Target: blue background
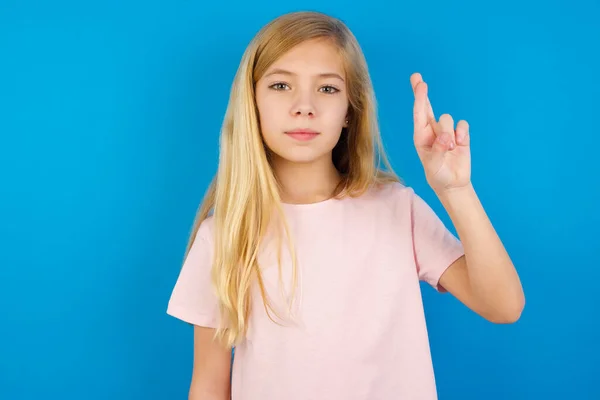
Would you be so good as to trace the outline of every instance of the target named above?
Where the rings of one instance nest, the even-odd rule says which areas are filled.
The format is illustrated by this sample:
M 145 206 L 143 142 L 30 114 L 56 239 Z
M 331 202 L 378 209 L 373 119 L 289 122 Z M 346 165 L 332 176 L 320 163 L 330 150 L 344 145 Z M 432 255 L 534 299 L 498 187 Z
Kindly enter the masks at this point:
M 258 29 L 275 16 L 298 8 L 264 2 L 202 3 L 198 1 L 0 1 L 0 305 L 0 399 L 185 399 L 188 391 L 192 356 L 192 328 L 164 314 L 179 268 L 194 214 L 218 161 L 218 134 L 232 79 L 245 46 Z M 594 1 L 509 1 L 485 5 L 479 1 L 419 1 L 390 6 L 374 0 L 353 5 L 343 1 L 307 2 L 302 7 L 331 13 L 346 21 L 364 47 L 378 96 L 383 136 L 395 170 L 450 222 L 426 183 L 412 144 L 412 97 L 408 77 L 419 70 L 429 83 L 436 114 L 449 112 L 457 119 L 467 119 L 472 127 L 473 180 L 478 193 L 520 272 L 528 300 L 521 321 L 511 326 L 489 324 L 450 297 L 423 287 L 440 399 L 599 399 L 600 315 L 596 291 L 600 273 L 599 215 L 600 193 L 598 139 L 600 6 Z

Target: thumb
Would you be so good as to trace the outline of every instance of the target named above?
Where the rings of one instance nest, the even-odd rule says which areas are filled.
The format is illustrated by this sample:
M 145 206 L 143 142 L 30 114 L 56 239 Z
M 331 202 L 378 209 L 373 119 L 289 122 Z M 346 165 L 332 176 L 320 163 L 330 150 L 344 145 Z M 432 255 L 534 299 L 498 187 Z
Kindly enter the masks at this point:
M 431 148 L 431 151 L 429 155 L 429 162 L 432 167 L 437 170 L 444 162 L 445 155 L 451 148 L 453 142 L 449 134 L 445 133 L 442 133 L 438 136 L 437 136 Z
M 448 131 L 447 128 L 445 131 L 443 128 L 435 119 L 431 118 L 429 122 L 432 127 L 435 134 L 435 139 L 432 145 L 432 150 L 437 153 L 439 152 L 444 153 L 449 150 L 451 150 L 455 147 L 454 134 Z
M 436 138 L 433 144 L 432 149 L 434 152 L 438 152 L 445 153 L 446 151 L 453 150 L 455 146 L 453 138 L 453 135 L 447 132 L 442 132 L 437 134 Z

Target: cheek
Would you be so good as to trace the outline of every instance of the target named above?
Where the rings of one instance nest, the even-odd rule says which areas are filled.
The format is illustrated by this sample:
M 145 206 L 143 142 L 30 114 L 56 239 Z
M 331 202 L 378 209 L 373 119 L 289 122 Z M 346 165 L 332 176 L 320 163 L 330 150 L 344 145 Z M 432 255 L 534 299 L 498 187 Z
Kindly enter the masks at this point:
M 261 134 L 266 146 L 273 151 L 277 152 L 280 146 L 281 136 L 281 130 L 284 125 L 285 115 L 280 103 L 273 101 L 273 97 L 264 97 L 257 100 L 258 114 Z
M 267 97 L 269 96 L 257 99 L 257 106 L 262 129 L 269 131 L 276 128 L 278 124 L 280 124 L 284 110 L 282 108 L 281 102 L 274 101 L 273 97 Z
M 321 110 L 321 117 L 322 122 L 327 125 L 328 130 L 336 132 L 342 128 L 344 124 L 348 110 L 348 101 L 339 100 L 334 102 L 330 100 Z

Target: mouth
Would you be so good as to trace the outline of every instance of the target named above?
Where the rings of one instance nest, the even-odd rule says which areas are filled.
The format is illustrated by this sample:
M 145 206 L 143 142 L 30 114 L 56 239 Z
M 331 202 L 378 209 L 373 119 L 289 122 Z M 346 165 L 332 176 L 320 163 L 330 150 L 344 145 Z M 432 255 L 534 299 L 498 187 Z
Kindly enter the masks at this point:
M 295 129 L 297 130 L 287 131 L 284 133 L 294 139 L 301 141 L 306 141 L 314 139 L 315 137 L 319 135 L 319 132 L 313 131 L 315 130 L 305 129 Z

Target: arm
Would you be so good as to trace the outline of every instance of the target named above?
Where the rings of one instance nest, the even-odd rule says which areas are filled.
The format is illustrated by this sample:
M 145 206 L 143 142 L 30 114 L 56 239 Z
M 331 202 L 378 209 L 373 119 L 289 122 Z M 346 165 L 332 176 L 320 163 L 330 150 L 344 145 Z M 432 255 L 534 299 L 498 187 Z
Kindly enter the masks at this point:
M 192 378 L 189 394 L 189 400 L 229 400 L 231 391 L 230 382 L 231 360 L 231 349 L 227 349 L 213 340 L 215 329 L 196 326 L 194 326 L 194 360 Z
M 410 76 L 415 98 L 414 109 L 414 142 L 428 182 L 437 195 L 453 222 L 464 248 L 465 254 L 451 265 L 441 277 L 438 283 L 474 311 L 491 321 L 501 323 L 515 322 L 520 316 L 525 302 L 520 280 L 511 261 L 487 216 L 471 184 L 470 128 L 468 123 L 464 120 L 459 121 L 455 126 L 453 117 L 444 113 L 437 122 L 428 95 L 428 86 L 418 72 Z
M 518 320 L 524 307 L 525 299 L 520 280 L 511 260 L 485 212 L 471 184 L 463 188 L 448 190 L 438 194 L 439 198 L 449 215 L 456 229 L 465 251 L 465 255 L 452 264 L 440 278 L 440 285 L 471 309 L 490 321 L 497 323 L 511 323 Z

